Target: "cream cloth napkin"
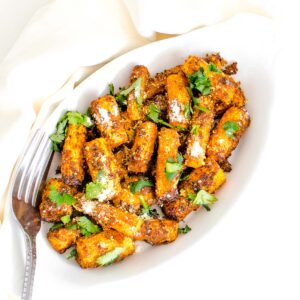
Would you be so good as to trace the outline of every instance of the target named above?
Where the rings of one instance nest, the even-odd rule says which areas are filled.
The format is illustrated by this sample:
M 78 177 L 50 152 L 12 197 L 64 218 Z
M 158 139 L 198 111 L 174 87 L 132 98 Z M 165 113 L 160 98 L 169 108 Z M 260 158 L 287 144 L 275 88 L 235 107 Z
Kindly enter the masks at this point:
M 121 0 L 57 0 L 52 1 L 36 12 L 22 33 L 4 61 L 0 64 L 0 144 L 1 148 L 0 167 L 1 182 L 0 189 L 0 214 L 4 207 L 5 199 L 9 200 L 8 193 L 8 185 L 13 166 L 36 119 L 40 125 L 58 103 L 67 96 L 70 91 L 85 78 L 108 61 L 124 52 L 155 40 L 158 32 L 168 34 L 180 34 L 198 27 L 218 22 L 229 17 L 238 11 L 250 11 L 266 15 L 270 14 L 269 2 L 229 0 L 225 1 L 191 0 L 167 0 L 163 1 Z M 10 241 L 15 232 L 10 229 L 12 220 L 7 220 L 0 229 L 0 238 L 5 241 Z M 9 243 L 7 248 L 0 247 L 0 257 L 5 257 L 7 267 L 13 259 Z M 4 281 L 3 285 L 7 289 L 1 289 L 0 298 L 5 300 L 10 290 L 14 290 L 13 283 Z M 21 273 L 18 282 L 20 283 L 23 275 Z M 7 269 L 7 279 L 11 275 Z

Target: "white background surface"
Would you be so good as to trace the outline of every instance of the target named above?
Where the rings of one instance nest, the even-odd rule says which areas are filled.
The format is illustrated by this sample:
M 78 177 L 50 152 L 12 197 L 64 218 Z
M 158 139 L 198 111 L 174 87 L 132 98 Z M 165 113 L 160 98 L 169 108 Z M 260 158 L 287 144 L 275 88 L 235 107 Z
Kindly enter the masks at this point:
M 275 70 L 276 82 L 275 104 L 271 116 L 271 130 L 258 168 L 236 203 L 218 223 L 191 248 L 156 268 L 125 280 L 103 284 L 99 281 L 99 286 L 83 289 L 78 286 L 69 291 L 69 299 L 93 298 L 128 299 L 154 299 L 152 297 L 180 299 L 200 298 L 205 299 L 300 299 L 299 283 L 300 263 L 299 257 L 300 199 L 298 188 L 299 184 L 299 118 L 300 100 L 297 91 L 299 84 L 299 65 L 298 58 L 299 48 L 297 44 L 298 35 L 295 30 L 299 27 L 296 16 L 291 14 L 298 11 L 294 8 L 286 17 L 296 22 L 285 27 L 280 27 L 279 56 Z M 47 286 L 44 299 L 61 299 L 58 285 L 53 286 L 54 278 L 36 278 L 35 284 Z M 15 34 L 24 23 L 26 18 L 12 16 L 6 28 Z M 12 37 L 7 32 L 4 36 L 1 22 L 1 45 L 8 45 L 12 43 Z M 10 266 L 5 264 L 5 259 L 2 258 L 0 275 L 4 278 Z M 7 20 L 4 13 L 0 9 L 0 20 Z M 1 55 L 6 52 L 1 46 Z M 30 11 L 30 6 L 26 4 L 26 10 Z M 4 2 L 0 0 L 0 7 Z

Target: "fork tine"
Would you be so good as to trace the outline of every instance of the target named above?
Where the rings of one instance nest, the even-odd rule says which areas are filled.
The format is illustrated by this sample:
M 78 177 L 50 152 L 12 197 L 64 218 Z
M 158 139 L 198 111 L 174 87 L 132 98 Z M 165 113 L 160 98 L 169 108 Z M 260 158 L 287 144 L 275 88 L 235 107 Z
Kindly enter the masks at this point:
M 16 174 L 14 183 L 13 187 L 12 196 L 16 199 L 21 199 L 18 197 L 20 185 L 22 184 L 24 170 L 26 166 L 26 163 L 24 166 L 24 161 L 27 160 L 27 154 L 30 153 L 30 149 L 32 145 L 36 143 L 36 141 L 40 139 L 41 134 L 40 130 L 37 130 L 30 138 L 26 146 L 20 156 L 17 162 Z
M 42 150 L 41 149 L 42 156 L 39 161 L 38 164 L 39 164 L 37 169 L 33 172 L 32 171 L 33 176 L 31 182 L 27 183 L 30 188 L 30 189 L 25 196 L 26 197 L 27 197 L 29 202 L 31 199 L 31 205 L 35 207 L 36 205 L 38 193 L 40 189 L 40 185 L 44 176 L 45 171 L 48 166 L 49 161 L 52 153 L 51 143 L 49 139 L 47 139 Z
M 49 149 L 49 143 L 48 136 L 44 134 L 43 135 L 42 140 L 41 140 L 39 145 L 33 158 L 29 168 L 27 171 L 26 176 L 24 180 L 24 185 L 22 193 L 22 199 L 27 203 L 32 202 L 32 198 L 34 193 L 34 191 L 36 184 L 36 177 L 43 165 L 47 148 L 48 147 Z
M 24 155 L 23 159 L 20 164 L 19 174 L 21 175 L 20 180 L 18 192 L 18 199 L 21 199 L 26 200 L 22 197 L 24 197 L 24 192 L 26 191 L 27 181 L 30 176 L 27 175 L 31 173 L 30 172 L 35 161 L 35 159 L 34 159 L 39 148 L 39 147 L 44 135 L 44 133 L 39 132 L 39 133 L 36 139 L 32 141 L 31 146 Z

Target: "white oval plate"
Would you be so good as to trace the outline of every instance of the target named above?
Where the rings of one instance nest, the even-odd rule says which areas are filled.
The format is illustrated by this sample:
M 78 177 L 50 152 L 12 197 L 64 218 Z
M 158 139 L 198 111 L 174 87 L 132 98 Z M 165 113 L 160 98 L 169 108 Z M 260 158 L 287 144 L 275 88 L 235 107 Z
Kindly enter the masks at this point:
M 268 123 L 272 101 L 272 64 L 274 57 L 272 50 L 274 39 L 272 23 L 268 19 L 248 14 L 240 14 L 226 22 L 198 30 L 182 36 L 153 43 L 134 50 L 112 61 L 91 76 L 76 88 L 70 97 L 61 103 L 45 124 L 44 128 L 49 134 L 54 131 L 56 123 L 62 114 L 68 110 L 78 110 L 84 113 L 92 100 L 108 92 L 108 84 L 113 82 L 116 88 L 120 86 L 127 85 L 131 69 L 134 65 L 142 64 L 148 67 L 152 75 L 163 70 L 182 63 L 189 54 L 203 55 L 212 52 L 220 52 L 223 57 L 230 61 L 237 61 L 239 70 L 237 78 L 239 80 L 248 100 L 247 107 L 252 119 L 251 125 L 230 160 L 233 164 L 233 171 L 227 175 L 227 183 L 217 192 L 218 202 L 214 204 L 211 211 L 200 210 L 188 217 L 187 223 L 193 230 L 186 235 L 179 236 L 178 240 L 171 244 L 153 247 L 147 245 L 135 254 L 120 263 L 104 268 L 89 270 L 83 270 L 73 261 L 66 260 L 66 255 L 59 255 L 50 247 L 46 239 L 46 225 L 38 237 L 38 272 L 44 273 L 46 267 L 48 276 L 55 276 L 59 282 L 88 286 L 102 282 L 116 280 L 136 274 L 159 264 L 191 246 L 201 239 L 228 210 L 237 201 L 249 179 L 253 174 L 258 163 L 268 132 Z

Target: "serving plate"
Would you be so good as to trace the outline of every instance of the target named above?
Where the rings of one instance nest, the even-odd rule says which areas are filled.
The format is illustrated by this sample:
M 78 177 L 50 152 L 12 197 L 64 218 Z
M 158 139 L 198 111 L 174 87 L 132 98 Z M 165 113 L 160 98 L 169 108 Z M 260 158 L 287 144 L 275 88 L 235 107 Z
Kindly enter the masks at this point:
M 226 22 L 198 30 L 182 36 L 153 43 L 134 50 L 119 57 L 106 65 L 80 84 L 68 98 L 62 102 L 52 114 L 43 127 L 48 134 L 52 133 L 59 118 L 66 110 L 76 110 L 85 112 L 91 101 L 98 97 L 107 93 L 109 83 L 114 83 L 116 90 L 120 86 L 127 85 L 131 69 L 138 64 L 142 64 L 148 67 L 152 75 L 163 70 L 182 63 L 189 54 L 202 55 L 213 52 L 218 52 L 229 61 L 237 61 L 239 70 L 236 78 L 241 81 L 243 89 L 248 100 L 247 107 L 252 119 L 251 125 L 242 139 L 237 149 L 230 159 L 233 166 L 233 171 L 227 174 L 227 183 L 217 192 L 218 202 L 213 205 L 211 211 L 207 212 L 203 209 L 191 214 L 186 221 L 193 230 L 186 235 L 181 235 L 174 243 L 153 247 L 143 243 L 138 244 L 136 254 L 127 258 L 122 262 L 106 268 L 100 268 L 89 270 L 83 270 L 73 261 L 65 259 L 67 255 L 59 255 L 51 248 L 46 238 L 48 227 L 45 223 L 37 239 L 38 247 L 38 272 L 47 265 L 47 275 L 57 276 L 57 280 L 67 281 L 85 286 L 116 280 L 140 273 L 161 263 L 190 247 L 201 242 L 201 237 L 209 231 L 241 196 L 243 189 L 254 173 L 269 130 L 268 122 L 272 105 L 272 66 L 274 55 L 272 48 L 274 40 L 272 24 L 268 19 L 248 14 L 238 15 Z M 254 33 L 259 31 L 259 35 Z

